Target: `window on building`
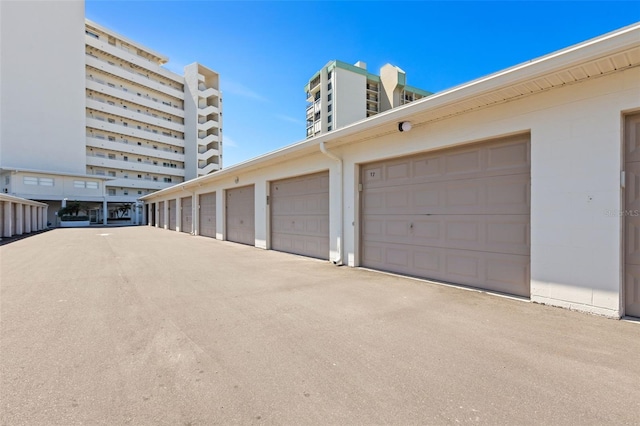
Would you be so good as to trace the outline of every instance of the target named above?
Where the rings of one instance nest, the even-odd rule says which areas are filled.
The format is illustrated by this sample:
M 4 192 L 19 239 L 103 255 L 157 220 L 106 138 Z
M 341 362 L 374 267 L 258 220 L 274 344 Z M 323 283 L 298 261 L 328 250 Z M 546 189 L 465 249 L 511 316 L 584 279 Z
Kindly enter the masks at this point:
M 153 181 L 157 181 L 158 179 L 158 178 L 154 176 L 153 179 Z
M 327 86 L 327 90 L 329 91 L 332 90 L 332 84 L 330 81 Z
M 111 196 L 115 196 L 116 194 L 116 190 L 114 189 L 108 189 L 108 195 Z
M 109 171 L 108 174 L 111 177 L 115 177 L 116 175 L 115 171 Z
M 327 119 L 328 123 L 331 123 L 332 121 L 332 115 L 328 115 Z
M 108 86 L 114 88 L 115 88 L 115 85 L 112 83 L 107 83 Z
M 74 188 L 85 188 L 85 181 L 74 180 Z
M 137 160 L 138 162 L 142 162 L 141 158 L 138 158 Z
M 89 189 L 98 189 L 99 185 L 98 186 L 98 182 L 88 181 L 86 183 L 86 188 Z
M 85 30 L 86 35 L 90 35 L 88 36 L 92 37 L 96 39 L 100 39 L 99 38 L 98 34 L 92 32 L 87 30 Z
M 143 175 L 139 174 L 136 176 L 140 179 L 143 177 L 141 176 Z
M 38 185 L 38 178 L 36 177 L 32 177 L 27 176 L 23 177 L 23 183 L 26 185 Z
M 329 102 L 332 100 L 332 95 L 333 94 L 329 93 L 327 99 Z
M 111 141 L 115 141 L 115 137 L 113 136 L 108 136 L 108 140 Z
M 329 71 L 327 75 L 327 79 L 329 79 L 329 81 L 332 77 L 332 71 Z
M 332 110 L 332 104 L 329 104 L 328 107 L 328 112 L 331 112 Z
M 168 177 L 165 177 L 163 180 L 165 181 L 163 182 L 170 183 L 172 182 L 172 179 Z
M 38 178 L 38 185 L 45 186 L 54 186 L 54 179 L 52 178 Z
M 108 104 L 112 106 L 113 106 L 116 104 L 112 101 L 107 101 Z
M 126 189 L 124 190 L 123 191 L 123 195 L 129 195 L 128 190 Z
M 115 119 L 109 118 L 108 117 L 108 122 L 113 124 L 114 122 L 115 124 Z
M 128 161 L 128 156 L 123 156 L 123 161 Z
M 138 190 L 140 191 L 137 191 L 137 194 L 140 195 L 142 194 L 142 191 Z
M 332 131 L 332 126 L 328 126 L 328 131 Z
M 122 123 L 124 127 L 128 127 L 128 123 L 126 122 L 124 122 Z
M 108 154 L 108 158 L 111 159 L 115 160 L 115 154 Z

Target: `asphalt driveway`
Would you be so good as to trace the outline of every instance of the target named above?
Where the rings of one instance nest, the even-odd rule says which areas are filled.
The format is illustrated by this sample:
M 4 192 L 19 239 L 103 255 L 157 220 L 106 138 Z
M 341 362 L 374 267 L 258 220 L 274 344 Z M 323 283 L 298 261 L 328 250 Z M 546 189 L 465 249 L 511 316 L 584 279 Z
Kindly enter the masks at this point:
M 0 246 L 0 419 L 3 425 L 191 425 L 232 424 L 334 425 L 487 423 L 491 424 L 637 424 L 640 420 L 640 324 L 618 321 L 420 281 L 329 264 L 321 261 L 147 227 L 59 229 Z

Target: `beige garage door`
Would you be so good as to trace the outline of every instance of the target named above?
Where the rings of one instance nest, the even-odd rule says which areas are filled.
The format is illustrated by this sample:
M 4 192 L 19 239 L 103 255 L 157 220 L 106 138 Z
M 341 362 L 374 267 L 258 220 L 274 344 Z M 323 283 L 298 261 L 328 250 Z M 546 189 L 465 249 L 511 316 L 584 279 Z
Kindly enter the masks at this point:
M 226 240 L 250 245 L 255 246 L 255 214 L 254 185 L 231 189 L 226 191 Z
M 275 250 L 298 254 L 323 259 L 329 259 L 329 171 L 325 172 L 272 182 L 270 186 L 271 226 L 271 248 Z
M 625 192 L 625 281 L 624 289 L 625 315 L 640 317 L 640 217 L 638 213 L 640 209 L 640 114 L 626 117 L 625 136 L 625 173 L 626 177 Z
M 367 267 L 448 282 L 462 284 L 522 296 L 530 295 L 530 144 L 527 135 L 365 165 L 361 169 L 362 195 L 361 262 Z
M 199 195 L 199 235 L 216 238 L 216 194 L 214 192 Z
M 158 210 L 159 208 L 158 217 L 158 225 L 160 228 L 164 228 L 165 224 L 165 213 L 164 209 L 165 203 L 164 201 L 158 203 Z
M 185 197 L 181 199 L 181 224 L 180 228 L 181 232 L 190 233 L 192 232 L 192 214 L 193 216 L 192 207 L 192 197 Z
M 176 204 L 176 200 L 170 200 L 169 202 L 168 200 L 168 205 L 169 213 L 168 211 L 169 219 L 169 229 L 172 230 L 176 230 L 176 215 L 177 217 L 176 211 L 177 213 Z

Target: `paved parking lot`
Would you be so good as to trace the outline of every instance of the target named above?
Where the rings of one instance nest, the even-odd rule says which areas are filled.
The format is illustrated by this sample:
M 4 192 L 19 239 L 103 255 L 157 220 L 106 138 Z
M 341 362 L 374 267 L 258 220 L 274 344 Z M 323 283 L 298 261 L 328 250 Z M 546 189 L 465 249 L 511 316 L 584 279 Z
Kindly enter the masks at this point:
M 59 229 L 0 246 L 0 413 L 2 425 L 82 425 L 341 424 L 443 424 L 466 423 L 503 424 L 637 424 L 640 417 L 640 324 L 613 320 L 369 271 L 335 266 L 325 262 L 147 227 Z

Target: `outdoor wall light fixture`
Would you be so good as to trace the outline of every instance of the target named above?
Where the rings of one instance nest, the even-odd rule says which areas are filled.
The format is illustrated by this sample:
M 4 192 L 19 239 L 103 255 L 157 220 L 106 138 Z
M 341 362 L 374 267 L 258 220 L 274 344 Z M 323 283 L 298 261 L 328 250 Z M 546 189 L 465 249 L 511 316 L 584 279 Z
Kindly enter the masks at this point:
M 239 177 L 235 177 L 234 181 L 236 184 L 239 183 Z
M 412 128 L 412 126 L 410 122 L 409 121 L 405 121 L 403 122 L 399 122 L 398 125 L 398 130 L 401 132 L 407 132 L 411 130 Z

